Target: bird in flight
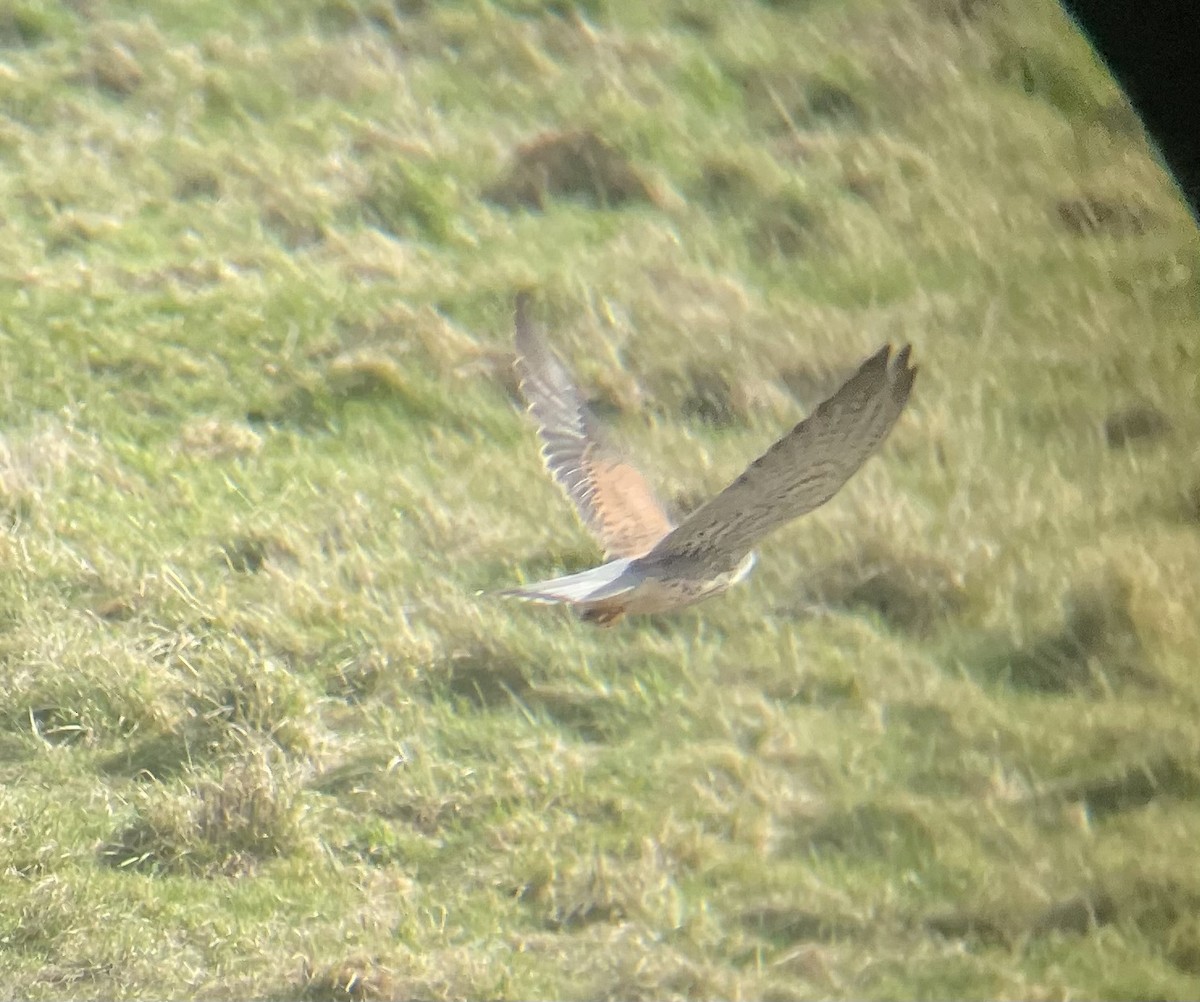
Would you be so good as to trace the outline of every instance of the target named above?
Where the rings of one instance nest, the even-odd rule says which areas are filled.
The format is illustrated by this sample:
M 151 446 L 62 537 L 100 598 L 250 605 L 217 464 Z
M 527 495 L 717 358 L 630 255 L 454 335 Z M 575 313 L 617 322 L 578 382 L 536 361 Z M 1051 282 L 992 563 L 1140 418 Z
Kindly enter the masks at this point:
M 583 620 L 609 626 L 626 614 L 665 613 L 720 593 L 746 576 L 756 560 L 753 547 L 767 533 L 829 501 L 887 437 L 906 404 L 916 375 L 907 344 L 892 358 L 890 344 L 882 347 L 839 389 L 746 468 L 731 484 L 674 527 L 643 475 L 609 446 L 569 373 L 532 326 L 527 293 L 517 296 L 515 316 L 516 365 L 521 391 L 537 424 L 544 463 L 604 550 L 608 561 L 591 569 L 506 590 L 500 593 L 540 603 L 571 605 Z

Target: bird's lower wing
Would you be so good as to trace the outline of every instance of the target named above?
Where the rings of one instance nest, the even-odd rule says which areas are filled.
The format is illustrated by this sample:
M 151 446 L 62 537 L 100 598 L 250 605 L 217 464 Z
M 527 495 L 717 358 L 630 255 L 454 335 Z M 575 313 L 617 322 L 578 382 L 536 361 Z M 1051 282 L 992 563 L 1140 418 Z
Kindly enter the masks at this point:
M 527 295 L 517 297 L 515 321 L 518 372 L 521 391 L 538 426 L 543 458 L 550 473 L 574 504 L 582 520 L 604 548 L 607 555 L 617 557 L 638 556 L 647 552 L 673 528 L 650 486 L 639 471 L 604 448 L 595 421 L 566 369 L 533 329 L 528 313 Z
M 722 571 L 735 566 L 764 534 L 828 501 L 866 461 L 888 435 L 908 400 L 916 370 L 908 364 L 910 348 L 905 345 L 892 361 L 890 344 L 865 361 L 854 376 L 752 464 L 733 483 L 690 515 L 681 525 L 666 536 L 645 558 L 649 562 L 676 560 L 700 561 Z

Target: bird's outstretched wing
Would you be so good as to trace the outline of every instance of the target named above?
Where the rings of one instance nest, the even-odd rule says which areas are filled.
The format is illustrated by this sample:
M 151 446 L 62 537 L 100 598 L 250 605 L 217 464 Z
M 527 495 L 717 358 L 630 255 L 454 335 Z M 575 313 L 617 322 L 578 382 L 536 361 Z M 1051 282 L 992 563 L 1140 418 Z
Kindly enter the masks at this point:
M 863 464 L 887 436 L 907 402 L 917 370 L 909 364 L 910 346 L 904 346 L 891 360 L 891 346 L 887 344 L 862 365 L 842 387 L 749 466 L 734 482 L 699 508 L 657 544 L 645 559 L 652 562 L 695 561 L 718 572 L 734 567 L 764 534 L 828 501 Z
M 637 557 L 646 553 L 673 528 L 671 523 L 642 474 L 602 444 L 598 427 L 567 370 L 535 332 L 529 317 L 528 294 L 522 293 L 517 296 L 515 315 L 517 367 L 522 393 L 536 422 L 546 467 L 576 507 L 582 521 L 599 541 L 609 557 Z

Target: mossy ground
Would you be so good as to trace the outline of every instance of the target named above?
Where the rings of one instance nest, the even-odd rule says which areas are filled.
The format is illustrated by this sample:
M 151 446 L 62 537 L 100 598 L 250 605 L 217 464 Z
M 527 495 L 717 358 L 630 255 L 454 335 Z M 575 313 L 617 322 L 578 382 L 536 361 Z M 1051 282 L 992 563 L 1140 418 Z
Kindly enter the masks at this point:
M 1200 992 L 1200 616 L 1200 436 L 1196 229 L 1107 75 L 1050 0 L 476 3 L 297 0 L 263 4 L 15 0 L 0 14 L 0 996 L 142 998 L 1196 997 Z M 829 507 L 773 536 L 747 584 L 692 611 L 603 629 L 475 593 L 591 563 L 597 554 L 540 468 L 532 432 L 513 402 L 510 319 L 513 291 L 523 287 L 599 408 L 679 510 L 719 488 L 879 343 L 912 341 L 921 372 L 910 408 L 884 450 Z

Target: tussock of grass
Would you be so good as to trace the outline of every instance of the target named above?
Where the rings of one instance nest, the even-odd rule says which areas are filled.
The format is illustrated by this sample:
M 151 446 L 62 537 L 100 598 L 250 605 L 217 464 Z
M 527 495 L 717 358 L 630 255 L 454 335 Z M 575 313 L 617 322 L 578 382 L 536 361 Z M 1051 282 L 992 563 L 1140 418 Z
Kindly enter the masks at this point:
M 1200 817 L 1195 665 L 1200 647 L 1200 487 L 1196 472 L 1195 230 L 1123 98 L 1053 3 L 1032 0 L 723 4 L 448 5 L 342 0 L 93 8 L 22 0 L 0 12 L 0 300 L 0 982 L 26 997 L 417 998 L 1194 997 L 1200 989 L 1200 889 L 1190 877 Z M 694 610 L 597 631 L 562 611 L 508 604 L 491 590 L 590 565 L 599 555 L 542 469 L 512 371 L 511 302 L 525 288 L 589 398 L 676 513 L 718 491 L 882 343 L 912 343 L 921 370 L 910 408 L 882 451 L 829 506 L 768 540 L 747 584 Z
M 485 192 L 487 198 L 503 206 L 546 209 L 554 199 L 576 197 L 600 208 L 617 208 L 631 201 L 655 201 L 653 186 L 610 144 L 594 133 L 585 131 L 541 136 L 518 148 L 506 174 Z
M 100 856 L 110 866 L 167 874 L 189 874 L 199 876 L 245 876 L 270 859 L 295 853 L 302 845 L 302 809 L 291 781 L 262 756 L 231 764 L 217 780 L 204 780 L 181 795 L 172 796 L 157 788 L 141 794 L 135 819 L 100 848 Z
M 180 435 L 180 449 L 186 453 L 210 460 L 253 455 L 261 449 L 263 441 L 261 436 L 245 424 L 212 418 L 203 418 L 185 424 Z

